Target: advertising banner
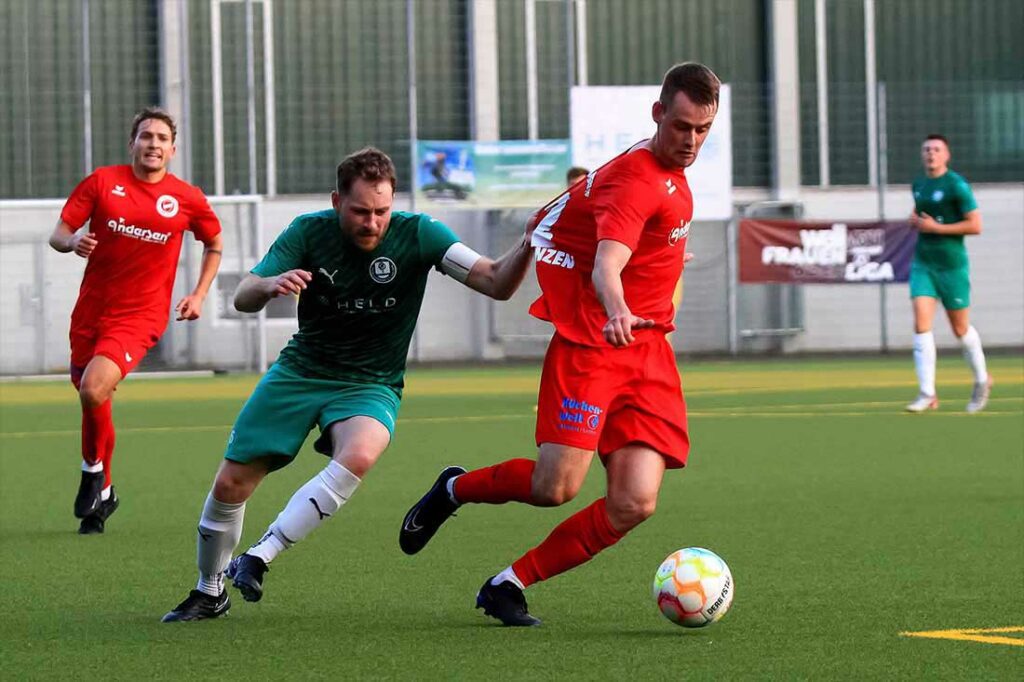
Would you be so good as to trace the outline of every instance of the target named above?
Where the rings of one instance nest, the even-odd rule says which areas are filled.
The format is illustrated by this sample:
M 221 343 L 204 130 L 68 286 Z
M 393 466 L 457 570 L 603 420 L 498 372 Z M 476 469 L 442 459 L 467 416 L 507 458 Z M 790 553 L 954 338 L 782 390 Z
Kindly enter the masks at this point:
M 607 162 L 639 141 L 651 137 L 656 130 L 652 117 L 652 105 L 660 95 L 660 86 L 575 86 L 571 92 L 572 164 L 593 170 Z M 730 220 L 733 214 L 732 191 L 732 157 L 731 92 L 728 84 L 722 84 L 719 109 L 712 127 L 695 163 L 685 171 L 694 199 L 694 220 Z
M 565 174 L 571 163 L 569 140 L 475 142 L 471 141 L 420 141 L 417 146 L 418 164 L 415 182 L 417 209 L 428 210 L 432 206 L 479 208 L 500 207 L 540 207 L 559 194 L 565 188 Z
M 742 283 L 825 283 L 830 284 L 902 282 L 908 281 L 911 262 L 918 234 L 908 222 L 844 222 L 826 223 L 784 220 L 747 220 L 739 221 L 739 278 Z

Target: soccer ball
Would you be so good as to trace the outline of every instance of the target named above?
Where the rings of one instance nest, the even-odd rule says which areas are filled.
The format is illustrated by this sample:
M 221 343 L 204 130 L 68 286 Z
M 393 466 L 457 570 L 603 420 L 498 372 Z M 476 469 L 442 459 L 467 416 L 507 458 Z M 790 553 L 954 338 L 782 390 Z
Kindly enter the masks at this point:
M 661 613 L 672 622 L 685 627 L 695 628 L 703 627 L 721 619 L 730 607 L 733 600 L 735 589 L 730 569 L 718 555 L 706 549 L 695 547 L 689 547 L 673 552 L 662 563 L 658 569 L 653 582 L 653 596 Z

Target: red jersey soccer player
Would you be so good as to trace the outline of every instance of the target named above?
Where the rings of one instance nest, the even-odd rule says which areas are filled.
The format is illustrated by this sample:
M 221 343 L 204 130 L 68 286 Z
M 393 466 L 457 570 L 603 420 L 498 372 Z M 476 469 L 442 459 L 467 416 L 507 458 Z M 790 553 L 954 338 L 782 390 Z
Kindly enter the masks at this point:
M 88 260 L 71 322 L 71 379 L 79 393 L 82 409 L 82 477 L 73 512 L 81 521 L 80 534 L 103 533 L 105 521 L 119 505 L 111 484 L 111 461 L 115 439 L 110 399 L 118 383 L 137 365 L 167 327 L 170 301 L 184 232 L 189 229 L 205 246 L 199 280 L 194 290 L 175 305 L 178 320 L 196 320 L 200 315 L 202 304 L 219 265 L 221 250 L 220 224 L 201 190 L 168 173 L 167 167 L 175 152 L 176 127 L 172 116 L 157 108 L 146 108 L 133 121 L 129 145 L 131 164 L 99 168 L 83 180 L 69 196 L 49 243 L 57 252 L 72 252 Z M 87 220 L 90 227 L 79 230 Z
M 557 506 L 572 500 L 581 487 L 596 449 L 607 471 L 607 495 L 564 521 L 545 540 L 481 586 L 476 605 L 506 625 L 537 625 L 540 621 L 528 613 L 523 589 L 578 566 L 616 542 L 653 513 L 665 469 L 685 466 L 689 447 L 685 406 L 674 355 L 665 335 L 674 328 L 672 296 L 686 259 L 685 246 L 694 207 L 684 170 L 694 162 L 717 113 L 720 82 L 711 70 L 701 64 L 683 63 L 668 70 L 652 114 L 657 132 L 578 182 L 539 212 L 532 238 L 542 296 L 531 307 L 531 314 L 554 323 L 555 332 L 546 354 L 541 381 L 536 432 L 538 459 L 515 459 L 466 473 L 461 467 L 446 467 L 430 490 L 406 515 L 400 535 L 400 547 L 409 555 L 418 552 L 456 508 L 468 502 L 498 504 L 514 501 L 537 506 Z

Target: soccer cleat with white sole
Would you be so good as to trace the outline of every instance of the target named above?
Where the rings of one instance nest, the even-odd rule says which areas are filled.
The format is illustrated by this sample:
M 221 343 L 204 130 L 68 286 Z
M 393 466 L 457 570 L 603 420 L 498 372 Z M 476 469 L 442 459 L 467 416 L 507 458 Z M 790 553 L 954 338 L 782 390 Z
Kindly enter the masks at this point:
M 938 408 L 939 403 L 936 395 L 928 395 L 924 393 L 919 393 L 916 399 L 905 407 L 905 411 L 913 413 L 922 413 L 928 410 L 934 410 Z
M 984 382 L 975 383 L 970 401 L 966 405 L 966 412 L 972 414 L 982 411 L 986 406 L 990 396 L 991 389 L 994 383 L 990 374 Z

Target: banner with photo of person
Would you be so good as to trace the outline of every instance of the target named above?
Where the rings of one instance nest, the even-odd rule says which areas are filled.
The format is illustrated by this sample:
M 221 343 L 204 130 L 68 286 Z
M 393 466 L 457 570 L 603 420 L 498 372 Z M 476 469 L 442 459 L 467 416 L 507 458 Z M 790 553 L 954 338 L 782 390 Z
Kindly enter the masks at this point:
M 812 222 L 803 221 L 746 219 L 739 222 L 739 278 L 741 283 L 815 283 L 836 284 L 904 282 L 908 281 L 911 262 L 917 238 L 917 231 L 907 222 Z
M 571 165 L 570 141 L 566 139 L 548 140 L 507 140 L 491 142 L 459 141 L 419 141 L 417 145 L 417 170 L 415 180 L 417 210 L 438 206 L 475 208 L 506 207 L 541 207 L 565 189 L 565 173 Z

